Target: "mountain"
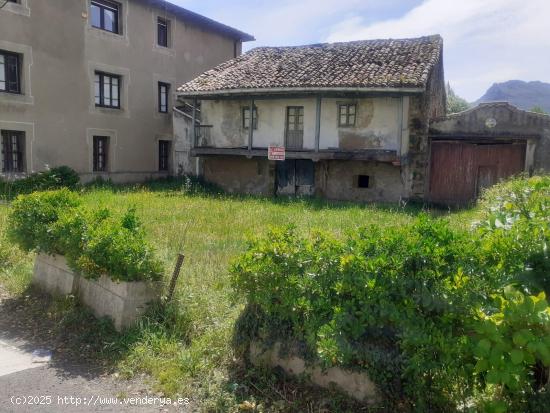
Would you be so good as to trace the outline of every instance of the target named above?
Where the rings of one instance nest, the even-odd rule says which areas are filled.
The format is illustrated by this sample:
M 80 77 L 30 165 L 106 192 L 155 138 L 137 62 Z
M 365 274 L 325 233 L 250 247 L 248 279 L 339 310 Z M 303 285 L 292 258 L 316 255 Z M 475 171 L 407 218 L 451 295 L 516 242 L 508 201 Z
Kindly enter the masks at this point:
M 546 83 L 538 81 L 527 82 L 519 80 L 512 80 L 500 83 L 494 83 L 487 91 L 475 104 L 484 102 L 499 101 L 507 101 L 521 109 L 529 110 L 536 106 L 538 106 L 548 113 L 550 113 L 550 83 Z

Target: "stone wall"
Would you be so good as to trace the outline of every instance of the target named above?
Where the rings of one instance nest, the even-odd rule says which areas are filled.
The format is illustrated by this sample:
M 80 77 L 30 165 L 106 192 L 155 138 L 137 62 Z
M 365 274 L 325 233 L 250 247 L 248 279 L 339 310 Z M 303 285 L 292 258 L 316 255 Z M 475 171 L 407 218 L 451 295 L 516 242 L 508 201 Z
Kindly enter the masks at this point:
M 269 161 L 265 158 L 254 158 L 250 159 L 240 156 L 218 156 L 216 157 L 203 157 L 202 162 L 203 177 L 206 181 L 216 184 L 229 193 L 237 193 L 261 195 L 273 195 L 275 182 L 274 163 Z
M 405 197 L 405 187 L 401 179 L 400 168 L 387 163 L 360 161 L 338 161 L 321 161 L 315 164 L 315 178 L 316 194 L 329 199 L 362 202 L 396 202 Z M 361 188 L 358 184 L 359 175 L 368 176 L 368 188 Z
M 339 390 L 360 401 L 372 405 L 377 404 L 380 400 L 380 396 L 378 390 L 367 374 L 363 372 L 354 372 L 337 367 L 326 368 L 322 368 L 319 363 L 308 363 L 298 355 L 296 351 L 291 351 L 284 355 L 281 354 L 281 343 L 276 343 L 272 346 L 266 348 L 262 343 L 256 342 L 251 342 L 250 347 L 249 355 L 251 363 L 257 366 L 282 368 L 288 375 L 299 377 L 305 377 L 311 382 L 321 387 L 329 389 L 334 386 Z
M 96 280 L 89 280 L 73 272 L 67 265 L 65 258 L 59 255 L 53 256 L 39 254 L 36 258 L 33 279 L 33 283 L 43 290 L 54 295 L 65 295 L 72 294 L 79 298 L 98 317 L 107 317 L 112 318 L 115 328 L 119 331 L 126 327 L 130 326 L 146 311 L 148 304 L 161 298 L 162 284 L 158 282 L 115 282 L 105 275 Z

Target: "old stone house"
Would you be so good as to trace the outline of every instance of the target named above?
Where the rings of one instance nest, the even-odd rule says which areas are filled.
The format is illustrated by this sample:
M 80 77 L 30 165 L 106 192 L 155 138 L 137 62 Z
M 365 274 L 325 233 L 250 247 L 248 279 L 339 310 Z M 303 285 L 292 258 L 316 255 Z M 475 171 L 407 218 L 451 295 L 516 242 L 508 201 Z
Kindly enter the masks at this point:
M 443 68 L 443 41 L 439 35 L 410 39 L 373 40 L 292 47 L 257 48 L 242 56 L 222 64 L 180 87 L 177 96 L 182 110 L 176 113 L 174 122 L 178 162 L 183 172 L 197 174 L 229 191 L 262 194 L 315 194 L 333 199 L 360 201 L 395 201 L 405 199 L 416 199 L 448 204 L 466 203 L 477 197 L 481 189 L 513 174 L 549 168 L 548 151 L 550 117 L 522 111 L 505 104 L 486 104 L 457 115 L 445 116 L 446 101 Z M 270 146 L 285 151 L 285 161 L 270 160 L 268 154 Z
M 428 163 L 428 135 L 429 119 L 444 116 L 446 102 L 444 86 L 441 37 L 437 35 L 412 39 L 390 40 L 374 40 L 292 47 L 274 47 L 258 48 L 218 66 L 180 87 L 176 93 L 181 106 L 197 109 L 175 113 L 176 150 L 183 172 L 198 174 L 230 191 L 263 194 L 316 194 L 330 198 L 360 201 L 394 201 L 407 198 L 422 198 L 426 192 L 426 167 Z M 285 147 L 285 161 L 268 161 L 269 146 Z
M 78 171 L 85 181 L 100 176 L 118 181 L 136 181 L 151 177 L 164 176 L 172 172 L 173 131 L 172 122 L 173 93 L 178 86 L 222 62 L 240 55 L 242 42 L 252 40 L 252 36 L 162 0 L 8 0 L 0 0 L 0 19 L 0 94 L 1 176 L 15 177 L 51 166 L 67 165 Z

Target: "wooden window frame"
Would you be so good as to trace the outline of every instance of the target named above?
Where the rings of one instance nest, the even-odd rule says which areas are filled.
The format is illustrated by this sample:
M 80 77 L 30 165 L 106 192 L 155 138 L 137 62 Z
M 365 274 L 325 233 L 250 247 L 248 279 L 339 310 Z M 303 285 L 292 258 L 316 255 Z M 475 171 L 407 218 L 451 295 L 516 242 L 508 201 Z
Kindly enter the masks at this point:
M 108 172 L 109 150 L 109 140 L 110 140 L 108 136 L 93 136 L 93 172 Z
M 99 71 L 94 71 L 94 98 L 95 106 L 98 107 L 114 109 L 121 109 L 121 103 L 122 77 L 121 75 L 112 74 Z M 116 105 L 113 105 L 113 78 L 118 80 L 117 90 L 118 102 Z M 105 80 L 107 77 L 109 80 L 109 87 L 110 95 L 109 99 L 111 103 L 106 105 L 105 90 L 104 91 L 105 84 Z M 95 95 L 95 80 L 96 76 L 99 76 L 99 96 Z M 99 103 L 95 100 L 99 97 Z
M 106 31 L 110 33 L 118 34 L 122 34 L 120 22 L 121 5 L 118 3 L 105 0 L 92 0 L 90 3 L 90 23 L 92 27 L 97 29 Z M 105 12 L 106 10 L 114 12 L 115 19 L 114 20 L 114 30 L 110 30 L 106 28 L 105 23 Z M 92 14 L 91 9 L 93 6 L 98 7 L 100 11 L 100 21 L 99 26 L 94 25 L 91 19 Z
M 338 114 L 337 112 L 338 120 L 338 127 L 355 127 L 356 123 L 357 111 L 357 103 L 339 103 L 338 106 Z M 342 123 L 342 116 L 345 116 L 345 121 L 346 122 Z M 353 114 L 349 109 L 353 107 Z M 345 109 L 344 113 L 342 113 L 342 109 Z M 353 121 L 350 120 L 353 119 Z
M 170 159 L 171 145 L 171 141 L 167 140 L 159 140 L 158 151 L 158 170 L 161 172 L 168 172 L 170 168 Z
M 158 111 L 161 113 L 168 113 L 169 111 L 169 105 L 170 101 L 169 97 L 170 89 L 171 85 L 168 83 L 158 81 Z M 166 88 L 165 96 L 166 100 L 165 105 L 164 104 L 163 106 L 162 97 L 162 88 Z M 163 111 L 164 105 L 165 109 Z
M 250 119 L 250 106 L 244 106 L 242 109 L 242 123 L 243 129 L 247 130 L 249 129 Z M 253 129 L 256 130 L 258 129 L 258 113 L 257 106 L 254 106 L 253 109 L 252 117 L 253 117 L 252 121 Z
M 0 133 L 0 142 L 2 158 L 2 173 L 20 173 L 25 172 L 25 131 L 2 130 Z M 11 139 L 15 138 L 15 140 Z
M 159 16 L 157 18 L 157 45 L 160 47 L 169 48 L 170 46 L 170 20 L 167 19 Z M 161 37 L 161 30 L 162 26 L 164 29 L 164 37 L 165 38 Z M 164 41 L 164 44 L 161 42 Z
M 4 86 L 0 88 L 0 93 L 22 94 L 21 75 L 21 56 L 20 54 L 2 50 L 0 50 L 0 54 L 3 58 L 2 71 L 3 69 L 4 81 L 3 79 Z M 13 68 L 15 65 L 15 79 L 10 78 L 10 66 Z

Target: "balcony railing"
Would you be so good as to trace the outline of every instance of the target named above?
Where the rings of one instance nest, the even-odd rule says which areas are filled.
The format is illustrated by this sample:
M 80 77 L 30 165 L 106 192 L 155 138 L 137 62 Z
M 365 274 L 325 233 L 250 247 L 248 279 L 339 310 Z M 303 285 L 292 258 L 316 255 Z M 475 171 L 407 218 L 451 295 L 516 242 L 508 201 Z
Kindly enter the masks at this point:
M 205 147 L 214 146 L 214 145 L 211 139 L 211 132 L 213 125 L 201 125 L 199 126 L 195 126 L 195 147 Z

